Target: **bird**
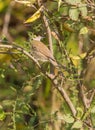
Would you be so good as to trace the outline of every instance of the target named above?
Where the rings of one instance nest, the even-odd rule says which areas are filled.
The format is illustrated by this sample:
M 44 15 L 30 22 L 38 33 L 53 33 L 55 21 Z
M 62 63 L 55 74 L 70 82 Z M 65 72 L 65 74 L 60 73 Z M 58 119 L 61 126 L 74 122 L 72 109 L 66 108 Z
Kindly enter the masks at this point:
M 58 67 L 58 64 L 53 55 L 49 49 L 43 42 L 36 40 L 32 40 L 31 43 L 31 53 L 33 56 L 37 61 L 48 62 L 49 61 L 54 67 Z

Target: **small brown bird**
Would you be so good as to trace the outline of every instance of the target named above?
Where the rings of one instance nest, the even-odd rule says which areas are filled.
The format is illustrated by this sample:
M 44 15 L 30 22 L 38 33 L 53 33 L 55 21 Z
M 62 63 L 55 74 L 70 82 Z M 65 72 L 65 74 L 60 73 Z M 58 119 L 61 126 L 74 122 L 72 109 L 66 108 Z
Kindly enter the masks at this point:
M 53 66 L 58 67 L 58 64 L 55 59 L 51 52 L 45 44 L 40 41 L 34 40 L 33 40 L 31 45 L 33 46 L 31 46 L 32 54 L 34 57 L 36 59 L 43 62 L 50 61 L 48 62 L 52 63 Z

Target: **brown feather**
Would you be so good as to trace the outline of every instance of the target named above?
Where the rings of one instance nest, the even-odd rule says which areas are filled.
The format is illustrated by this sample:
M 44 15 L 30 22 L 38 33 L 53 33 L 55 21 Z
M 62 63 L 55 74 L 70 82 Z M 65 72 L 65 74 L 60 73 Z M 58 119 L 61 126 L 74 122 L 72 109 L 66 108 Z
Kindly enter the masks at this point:
M 32 53 L 37 60 L 46 61 L 50 61 L 54 66 L 58 66 L 58 65 L 54 57 L 51 52 L 45 44 L 39 41 L 35 40 L 33 40 L 32 43 Z

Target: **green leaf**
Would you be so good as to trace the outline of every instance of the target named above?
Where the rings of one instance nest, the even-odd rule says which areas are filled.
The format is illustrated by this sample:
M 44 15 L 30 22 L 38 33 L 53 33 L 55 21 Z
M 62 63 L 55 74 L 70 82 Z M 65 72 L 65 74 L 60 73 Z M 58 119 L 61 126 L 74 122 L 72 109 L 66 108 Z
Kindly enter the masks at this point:
M 62 0 L 59 0 L 58 3 L 58 12 L 61 5 L 62 1 Z
M 77 110 L 77 119 L 81 119 L 81 117 L 82 117 L 84 113 L 82 108 L 78 107 Z
M 81 0 L 65 0 L 68 4 L 75 5 L 81 3 Z
M 3 110 L 2 106 L 0 104 L 0 121 L 3 121 L 4 120 L 6 116 L 5 117 L 5 112 Z
M 80 12 L 82 17 L 86 17 L 87 15 L 87 7 L 85 5 L 84 7 L 82 3 L 79 8 Z
M 25 104 L 21 106 L 23 107 L 21 108 L 24 114 L 28 114 L 29 112 L 29 107 Z
M 77 56 L 70 54 L 70 57 L 72 61 L 76 68 L 77 67 L 78 67 L 80 63 L 80 57 L 76 55 Z
M 59 0 L 57 0 L 57 3 L 56 0 L 55 1 L 51 0 L 47 0 L 45 3 L 45 7 L 50 11 L 53 11 L 58 9 L 58 4 Z M 61 4 L 61 3 L 60 2 L 60 4 Z
M 82 124 L 83 125 L 82 121 L 78 120 L 73 124 L 73 125 L 71 129 L 78 129 L 82 128 Z
M 72 20 L 77 21 L 79 16 L 79 10 L 76 8 L 73 8 L 69 9 L 69 16 Z
M 77 55 L 79 54 L 78 41 L 78 37 L 77 33 L 71 33 L 71 34 L 68 39 L 66 47 L 67 51 L 71 54 L 76 56 Z
M 13 105 L 14 101 L 15 100 L 9 100 L 7 99 L 2 102 L 2 103 L 4 107 L 8 107 Z
M 91 113 L 95 113 L 95 106 L 91 109 Z
M 74 122 L 74 118 L 69 114 L 65 115 L 64 114 L 63 118 L 65 122 L 69 123 L 73 123 Z

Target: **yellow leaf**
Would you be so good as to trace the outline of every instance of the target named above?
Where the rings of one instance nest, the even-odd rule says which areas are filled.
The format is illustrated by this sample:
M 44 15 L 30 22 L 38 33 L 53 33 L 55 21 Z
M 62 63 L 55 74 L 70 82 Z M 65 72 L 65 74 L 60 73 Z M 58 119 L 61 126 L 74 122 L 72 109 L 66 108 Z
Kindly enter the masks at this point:
M 69 32 L 74 32 L 74 29 L 70 26 L 71 25 L 65 22 L 63 24 L 63 29 L 67 30 Z
M 71 54 L 75 55 L 79 55 L 79 51 L 78 40 L 78 34 L 76 33 L 71 33 L 71 34 L 68 39 L 66 47 L 67 51 Z
M 77 67 L 80 63 L 80 57 L 76 55 L 77 56 L 75 56 L 71 54 L 70 53 L 70 57 L 75 67 L 76 66 Z
M 79 55 L 81 59 L 85 58 L 85 57 L 87 53 L 85 53 L 87 52 L 83 53 Z
M 29 18 L 23 23 L 29 23 L 33 22 L 39 18 L 40 18 L 42 9 L 43 9 L 43 7 L 42 5 L 39 9 L 38 11 L 37 9 L 37 12 L 33 14 L 30 18 Z
M 70 54 L 70 57 L 73 63 L 76 67 L 80 64 L 81 59 L 85 58 L 86 54 L 87 53 L 83 53 L 79 55 L 76 55 Z
M 6 54 L 0 54 L 0 65 L 4 63 L 9 63 L 12 58 L 10 55 Z
M 3 49 L 1 50 L 0 51 L 0 65 L 2 65 L 4 63 L 9 64 L 11 61 L 11 59 L 18 59 L 18 54 L 20 54 L 17 50 L 13 49 L 9 50 L 7 49 Z
M 77 54 L 76 56 L 71 54 L 70 53 L 70 58 L 77 60 L 81 59 L 80 58 Z
M 80 34 L 87 34 L 88 32 L 88 31 L 87 27 L 84 27 L 80 29 Z

